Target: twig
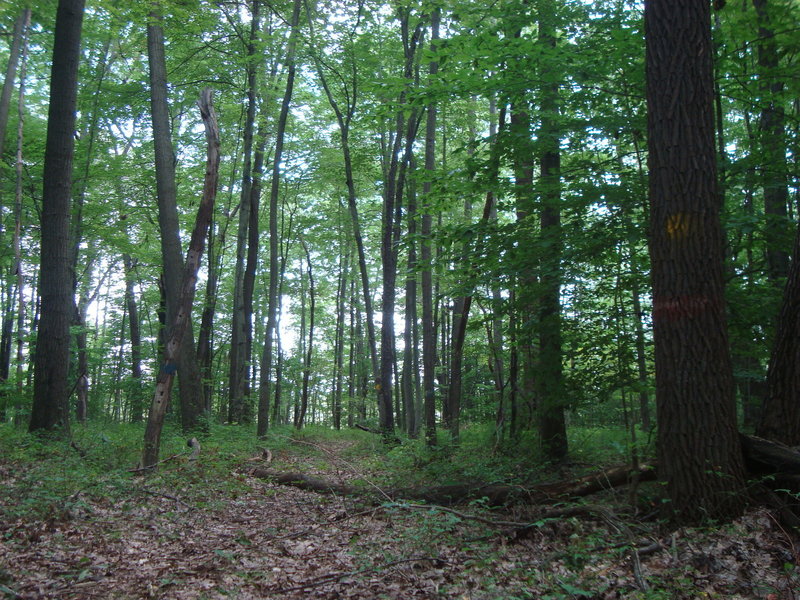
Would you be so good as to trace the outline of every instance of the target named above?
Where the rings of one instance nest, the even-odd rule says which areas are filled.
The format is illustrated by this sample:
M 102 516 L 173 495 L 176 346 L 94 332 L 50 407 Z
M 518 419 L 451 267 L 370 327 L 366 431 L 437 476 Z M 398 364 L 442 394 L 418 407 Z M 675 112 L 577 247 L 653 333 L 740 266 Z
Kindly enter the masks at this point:
M 187 504 L 177 497 L 172 495 L 147 489 L 142 487 L 139 491 L 143 492 L 143 493 L 166 498 L 172 500 L 188 509 L 192 508 Z
M 371 567 L 343 573 L 328 575 L 309 580 L 301 584 L 286 588 L 281 588 L 271 592 L 278 594 L 302 590 L 320 585 L 339 581 L 346 578 L 360 575 L 366 573 L 378 571 L 397 565 L 411 562 L 428 561 L 437 565 L 450 564 L 441 558 L 423 556 L 425 557 L 415 557 L 388 562 L 375 567 Z
M 437 505 L 405 504 L 407 503 L 394 503 L 385 506 L 384 508 L 418 509 L 425 510 L 437 510 L 455 515 L 465 520 L 472 520 L 498 527 L 503 527 L 526 528 L 531 526 L 530 523 L 511 521 L 503 521 L 495 520 L 455 510 L 448 507 Z
M 148 467 L 144 467 L 138 466 L 134 469 L 130 469 L 126 472 L 135 473 L 149 471 L 154 471 L 155 467 L 179 457 L 186 455 L 188 453 L 178 453 L 166 458 L 159 461 L 153 465 Z

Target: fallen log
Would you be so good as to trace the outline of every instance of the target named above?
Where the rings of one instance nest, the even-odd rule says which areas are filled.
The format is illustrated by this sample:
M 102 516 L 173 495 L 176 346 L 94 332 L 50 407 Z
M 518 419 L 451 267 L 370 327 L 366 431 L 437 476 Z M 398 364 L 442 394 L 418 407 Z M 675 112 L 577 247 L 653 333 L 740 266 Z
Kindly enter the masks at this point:
M 800 475 L 800 453 L 794 448 L 785 445 L 779 442 L 769 440 L 755 436 L 739 433 L 746 467 L 751 476 L 780 474 L 788 476 L 793 475 Z
M 485 498 L 490 506 L 506 505 L 514 502 L 541 503 L 565 500 L 589 495 L 605 489 L 610 489 L 630 482 L 637 472 L 629 466 L 618 466 L 580 478 L 528 487 L 500 484 L 474 484 L 464 483 L 416 488 L 383 489 L 381 501 L 400 499 L 421 501 L 444 506 L 449 506 L 471 500 Z M 336 483 L 297 472 L 281 472 L 261 467 L 249 469 L 250 476 L 319 493 L 353 496 L 371 495 L 374 491 L 367 488 Z M 639 481 L 655 480 L 655 469 L 648 465 L 643 465 L 638 472 Z
M 445 506 L 450 506 L 472 500 L 485 498 L 490 506 L 499 506 L 519 502 L 534 504 L 550 503 L 583 497 L 605 490 L 611 489 L 632 483 L 635 478 L 638 482 L 653 481 L 658 477 L 654 463 L 640 465 L 638 470 L 629 465 L 622 465 L 609 468 L 576 479 L 546 483 L 528 487 L 518 485 L 461 483 L 415 488 L 381 489 L 380 503 L 387 499 L 420 501 Z M 770 488 L 779 489 L 800 490 L 800 452 L 783 444 L 745 434 L 740 434 L 742 448 L 748 473 L 752 477 L 763 478 L 766 474 L 771 480 Z M 378 489 L 332 482 L 297 472 L 282 472 L 262 467 L 254 467 L 248 471 L 251 476 L 319 493 L 353 496 L 377 496 Z

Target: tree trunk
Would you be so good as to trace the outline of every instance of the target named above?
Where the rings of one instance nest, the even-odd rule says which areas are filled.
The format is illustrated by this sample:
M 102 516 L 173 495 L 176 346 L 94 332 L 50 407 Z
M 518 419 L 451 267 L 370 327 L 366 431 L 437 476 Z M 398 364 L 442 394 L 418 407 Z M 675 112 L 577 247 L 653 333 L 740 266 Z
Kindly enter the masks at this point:
M 538 136 L 540 157 L 540 232 L 542 248 L 540 261 L 539 334 L 540 347 L 537 367 L 539 388 L 538 422 L 540 439 L 545 458 L 554 461 L 564 459 L 568 450 L 565 415 L 565 392 L 563 382 L 561 319 L 562 245 L 561 221 L 560 148 L 558 83 L 546 83 L 542 89 L 540 127 Z M 556 48 L 555 27 L 553 23 L 552 9 L 543 8 L 539 17 L 539 42 L 549 50 Z M 548 72 L 557 71 L 558 67 L 552 60 L 543 62 L 543 71 Z
M 416 331 L 418 324 L 418 280 L 417 269 L 418 265 L 417 248 L 417 202 L 416 187 L 412 181 L 409 190 L 407 208 L 407 243 L 408 249 L 404 316 L 405 316 L 403 360 L 403 365 L 401 381 L 404 413 L 405 419 L 402 427 L 412 438 L 416 438 L 419 430 L 420 420 L 417 410 L 418 404 L 418 351 Z M 412 170 L 416 168 L 413 164 Z
M 166 304 L 167 340 L 173 335 L 169 329 L 176 321 L 181 292 L 181 279 L 184 268 L 179 234 L 180 228 L 178 219 L 175 176 L 175 157 L 171 139 L 167 94 L 167 78 L 164 48 L 164 38 L 159 5 L 155 2 L 149 17 L 147 29 L 148 59 L 151 90 L 151 106 L 158 205 L 158 218 L 160 230 Z M 180 390 L 181 421 L 184 432 L 202 427 L 202 417 L 204 413 L 203 393 L 192 328 L 190 320 L 186 327 L 187 343 L 181 345 L 181 354 L 176 357 L 181 380 Z
M 421 223 L 421 249 L 420 253 L 421 271 L 422 319 L 423 404 L 425 417 L 426 441 L 429 446 L 436 446 L 436 403 L 435 368 L 437 360 L 437 349 L 433 310 L 433 270 L 431 241 L 432 235 L 432 215 L 429 206 L 430 200 L 427 196 L 432 191 L 427 177 L 423 191 L 425 202 Z M 435 148 L 436 110 L 434 106 L 429 106 L 426 127 L 425 158 L 425 171 L 432 171 L 435 166 Z M 441 12 L 438 7 L 432 12 L 431 27 L 431 50 L 435 52 L 435 45 L 440 36 L 440 20 Z M 429 73 L 434 77 L 438 72 L 438 61 L 433 60 L 429 66 Z
M 213 383 L 212 363 L 213 359 L 213 326 L 216 309 L 216 300 L 218 292 L 219 273 L 221 268 L 221 259 L 215 247 L 225 248 L 226 227 L 222 227 L 219 233 L 219 242 L 215 238 L 216 234 L 215 227 L 216 220 L 212 216 L 212 221 L 209 227 L 208 242 L 208 277 L 205 290 L 203 308 L 197 343 L 197 359 L 201 374 L 203 389 L 203 402 L 206 413 L 210 415 L 212 407 Z
M 23 8 L 15 22 L 4 81 L 0 95 L 0 165 L 3 161 L 4 145 L 12 95 L 16 73 L 23 47 L 27 42 L 27 30 L 30 24 L 31 8 Z
M 333 424 L 335 429 L 341 429 L 343 386 L 345 307 L 345 300 L 347 292 L 347 286 L 349 275 L 349 269 L 350 249 L 340 246 L 340 252 L 344 255 L 340 259 L 339 280 L 337 288 L 336 307 L 335 341 L 334 348 L 334 365 L 332 399 Z
M 123 257 L 126 285 L 125 298 L 129 321 L 131 349 L 131 385 L 129 389 L 130 420 L 134 423 L 142 422 L 143 402 L 142 373 L 141 363 L 142 361 L 141 348 L 142 343 L 139 316 L 134 287 L 135 279 L 134 270 L 136 263 L 127 252 Z
M 353 235 L 356 245 L 364 306 L 367 324 L 369 355 L 371 362 L 373 379 L 377 383 L 379 379 L 379 366 L 372 300 L 365 252 L 358 211 L 356 190 L 353 170 L 352 157 L 349 139 L 350 125 L 355 114 L 358 97 L 358 81 L 354 66 L 351 81 L 343 82 L 346 100 L 346 105 L 344 113 L 339 102 L 334 96 L 321 60 L 318 53 L 312 54 L 318 76 L 330 105 L 336 117 L 339 128 L 348 199 L 348 207 L 353 229 Z M 313 34 L 313 20 L 307 3 L 308 20 Z
M 410 30 L 410 9 L 399 9 L 399 15 L 404 44 L 405 60 L 404 76 L 406 84 L 397 101 L 397 112 L 395 124 L 394 141 L 389 159 L 390 165 L 384 181 L 381 236 L 382 298 L 381 346 L 380 355 L 380 379 L 378 383 L 378 409 L 380 426 L 389 440 L 394 432 L 393 408 L 393 375 L 395 360 L 395 340 L 394 311 L 396 303 L 396 285 L 399 236 L 406 169 L 410 162 L 417 129 L 416 109 L 407 107 L 407 92 L 414 79 L 415 57 L 422 31 L 422 22 L 418 23 L 414 29 Z M 403 140 L 406 144 L 402 156 Z
M 247 313 L 252 314 L 252 305 L 248 311 L 245 306 L 244 280 L 245 276 L 245 264 L 248 251 L 252 196 L 252 152 L 256 109 L 257 80 L 256 45 L 259 33 L 259 14 L 260 0 L 253 0 L 251 12 L 251 29 L 246 51 L 247 108 L 243 136 L 243 162 L 241 191 L 238 212 L 239 218 L 237 235 L 230 351 L 229 374 L 229 422 L 234 423 L 243 421 L 246 392 L 249 387 L 249 366 L 247 360 L 247 340 L 252 338 L 252 324 L 246 317 Z
M 84 8 L 84 0 L 60 0 L 58 5 L 53 53 L 42 203 L 40 278 L 41 316 L 38 329 L 34 368 L 34 397 L 29 431 L 62 429 L 65 434 L 69 433 L 68 387 L 70 328 L 73 312 L 69 241 L 72 171 L 81 32 Z
M 161 431 L 180 354 L 185 332 L 187 333 L 205 239 L 212 217 L 217 188 L 219 163 L 219 133 L 216 116 L 211 101 L 211 90 L 206 88 L 201 93 L 199 107 L 206 131 L 207 147 L 207 158 L 203 192 L 191 238 L 181 281 L 180 295 L 174 322 L 171 324 L 169 337 L 164 347 L 164 361 L 157 375 L 155 391 L 148 417 L 144 438 L 144 443 L 141 467 L 145 469 L 152 469 L 158 464 Z M 184 343 L 191 343 L 191 339 L 187 335 Z
M 639 285 L 635 280 L 636 274 L 634 274 L 634 282 L 632 291 L 635 333 L 635 342 L 637 363 L 639 410 L 640 421 L 642 428 L 646 431 L 651 430 L 651 421 L 648 388 L 649 382 L 649 376 L 647 368 L 645 344 L 644 319 L 641 305 Z
M 789 269 L 789 256 L 787 251 L 791 232 L 787 211 L 788 205 L 788 191 L 784 113 L 781 96 L 784 86 L 781 76 L 776 71 L 779 65 L 778 49 L 770 17 L 770 8 L 767 0 L 752 0 L 757 16 L 758 27 L 757 50 L 761 99 L 762 105 L 758 127 L 760 146 L 760 163 L 761 179 L 764 197 L 767 274 L 771 282 L 778 287 L 782 286 Z
M 25 108 L 26 73 L 28 49 L 28 33 L 30 21 L 30 12 L 29 10 L 23 39 L 18 91 L 18 114 L 15 173 L 14 231 L 13 235 L 14 263 L 16 274 L 16 355 L 15 359 L 17 399 L 21 398 L 23 382 L 24 346 L 24 332 L 26 307 L 25 296 L 25 283 L 21 255 L 22 217 L 23 182 L 23 156 Z
M 309 314 L 308 341 L 305 349 L 303 370 L 302 389 L 299 412 L 295 416 L 294 427 L 300 430 L 303 426 L 306 413 L 308 406 L 308 392 L 311 369 L 311 364 L 313 352 L 314 331 L 315 323 L 315 309 L 316 301 L 315 284 L 313 276 L 310 251 L 305 240 L 301 238 L 301 242 L 305 253 L 307 264 L 307 271 L 309 286 Z
M 659 476 L 671 501 L 663 506 L 675 524 L 734 517 L 744 509 L 744 474 L 742 451 L 736 428 L 733 379 L 728 343 L 722 273 L 722 237 L 719 217 L 713 107 L 714 96 L 712 75 L 709 3 L 699 0 L 677 3 L 665 0 L 649 0 L 645 5 L 645 20 L 650 187 L 650 250 L 652 269 L 658 436 Z
M 278 306 L 280 301 L 278 294 L 279 262 L 278 216 L 280 184 L 280 171 L 287 120 L 292 97 L 295 75 L 295 54 L 299 25 L 299 18 L 302 0 L 294 0 L 289 43 L 287 48 L 286 63 L 288 67 L 287 80 L 276 133 L 275 151 L 273 162 L 269 212 L 269 256 L 270 266 L 269 271 L 268 314 L 264 348 L 262 352 L 259 392 L 257 435 L 261 437 L 266 434 L 269 426 L 269 407 L 272 391 L 271 374 L 273 358 L 273 339 L 276 328 Z

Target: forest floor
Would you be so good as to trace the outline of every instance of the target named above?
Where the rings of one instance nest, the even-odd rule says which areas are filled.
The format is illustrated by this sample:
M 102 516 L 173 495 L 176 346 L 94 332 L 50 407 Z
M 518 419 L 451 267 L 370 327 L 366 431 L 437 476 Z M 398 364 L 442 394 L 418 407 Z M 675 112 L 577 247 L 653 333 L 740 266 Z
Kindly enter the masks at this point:
M 497 509 L 478 501 L 449 508 L 422 505 L 382 496 L 392 476 L 407 483 L 409 478 L 428 479 L 437 472 L 414 451 L 382 453 L 368 435 L 333 435 L 311 432 L 249 445 L 246 452 L 205 442 L 199 461 L 190 461 L 180 449 L 153 475 L 141 477 L 121 468 L 123 443 L 100 434 L 54 452 L 53 443 L 0 440 L 0 597 L 25 599 L 158 598 L 182 599 L 411 598 L 501 599 L 522 598 L 665 598 L 754 598 L 771 600 L 800 598 L 796 542 L 765 509 L 755 508 L 731 524 L 665 532 L 656 521 L 630 509 L 627 491 L 611 490 L 591 498 L 592 506 L 554 517 L 553 506 L 516 505 Z M 324 495 L 251 477 L 248 473 L 269 460 L 271 469 L 306 473 L 335 482 L 361 485 L 376 498 Z M 509 523 L 532 523 L 522 531 Z

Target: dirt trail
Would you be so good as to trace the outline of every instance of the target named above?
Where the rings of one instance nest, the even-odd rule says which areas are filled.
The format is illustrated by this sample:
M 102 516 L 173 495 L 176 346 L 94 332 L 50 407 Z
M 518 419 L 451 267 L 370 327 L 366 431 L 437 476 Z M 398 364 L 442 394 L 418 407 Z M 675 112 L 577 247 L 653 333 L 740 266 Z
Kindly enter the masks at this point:
M 357 500 L 316 494 L 231 473 L 237 479 L 230 492 L 201 500 L 181 490 L 155 488 L 147 479 L 137 483 L 123 501 L 88 499 L 73 503 L 69 512 L 38 521 L 0 523 L 0 590 L 9 598 L 122 598 L 219 599 L 302 598 L 460 598 L 483 599 L 518 598 L 644 598 L 644 588 L 664 591 L 669 598 L 792 598 L 796 575 L 782 566 L 795 558 L 787 538 L 766 512 L 755 512 L 719 531 L 681 531 L 662 539 L 644 526 L 622 535 L 615 523 L 594 519 L 562 519 L 539 523 L 520 539 L 506 539 L 486 524 L 435 510 L 360 506 Z M 346 481 L 354 477 L 353 466 L 345 457 L 347 442 L 316 443 L 316 458 L 302 452 L 281 452 L 273 461 L 294 469 L 300 465 Z M 628 542 L 658 546 L 635 561 Z M 203 465 L 197 464 L 186 478 L 203 486 Z M 506 518 L 510 516 L 483 512 L 485 518 Z M 480 507 L 461 507 L 461 511 L 476 513 Z

